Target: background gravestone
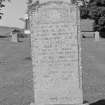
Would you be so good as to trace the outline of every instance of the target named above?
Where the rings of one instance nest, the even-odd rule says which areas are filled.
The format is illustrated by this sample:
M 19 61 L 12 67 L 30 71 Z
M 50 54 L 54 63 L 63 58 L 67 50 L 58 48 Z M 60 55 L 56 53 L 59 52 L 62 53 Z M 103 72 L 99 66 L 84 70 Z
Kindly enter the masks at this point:
M 16 42 L 17 44 L 18 40 L 18 37 L 17 33 L 15 33 L 11 32 L 11 40 L 12 42 Z
M 36 8 L 32 8 L 30 13 L 31 13 L 30 17 L 31 35 L 31 44 L 33 65 L 34 81 L 35 100 L 35 104 L 37 105 L 60 104 L 75 104 L 75 105 L 84 103 L 83 102 L 82 89 L 82 77 L 81 67 L 80 46 L 80 33 L 79 22 L 80 24 L 79 13 L 78 8 L 74 5 L 69 4 L 71 3 L 67 3 L 56 1 L 49 1 L 49 2 L 41 4 Z

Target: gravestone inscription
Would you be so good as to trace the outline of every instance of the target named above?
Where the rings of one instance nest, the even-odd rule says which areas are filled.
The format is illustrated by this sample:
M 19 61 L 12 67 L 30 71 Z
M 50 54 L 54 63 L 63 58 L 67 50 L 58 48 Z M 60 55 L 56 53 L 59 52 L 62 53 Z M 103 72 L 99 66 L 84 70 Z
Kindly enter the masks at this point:
M 40 5 L 38 9 L 32 13 L 30 17 L 31 27 L 31 39 L 33 67 L 34 79 L 35 100 L 35 104 L 38 105 L 62 104 L 75 104 L 75 105 L 83 103 L 81 75 L 80 60 L 80 48 L 79 50 L 80 44 L 80 40 L 78 24 L 78 18 L 77 20 L 78 15 L 77 6 L 66 3 L 61 2 L 57 1 L 59 2 L 49 2 L 43 5 Z

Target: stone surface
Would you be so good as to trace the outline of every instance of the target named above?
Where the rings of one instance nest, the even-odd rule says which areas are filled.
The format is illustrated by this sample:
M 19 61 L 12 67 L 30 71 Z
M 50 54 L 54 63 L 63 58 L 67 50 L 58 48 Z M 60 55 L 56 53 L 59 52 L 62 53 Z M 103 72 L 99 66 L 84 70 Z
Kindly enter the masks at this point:
M 69 3 L 71 3 L 72 0 L 33 0 L 33 2 L 39 1 L 40 3 L 44 3 L 50 1 L 61 1 Z
M 95 33 L 95 41 L 99 41 L 100 37 L 99 32 L 97 30 Z
M 18 38 L 17 33 L 13 34 L 12 32 L 11 34 L 11 41 L 14 42 L 18 42 Z
M 83 102 L 81 78 L 81 70 L 80 63 L 81 65 L 80 52 L 80 31 L 78 25 L 79 25 L 77 20 L 79 19 L 78 16 L 78 8 L 74 5 L 69 5 L 65 3 L 62 3 L 64 4 L 52 2 L 45 5 L 40 6 L 40 8 L 30 16 L 30 20 L 31 24 L 30 23 L 31 29 L 31 33 L 32 33 L 31 37 L 32 49 L 33 71 L 34 75 L 34 80 L 35 100 L 35 104 L 38 105 L 59 104 L 72 104 L 77 105 L 80 103 L 82 104 Z

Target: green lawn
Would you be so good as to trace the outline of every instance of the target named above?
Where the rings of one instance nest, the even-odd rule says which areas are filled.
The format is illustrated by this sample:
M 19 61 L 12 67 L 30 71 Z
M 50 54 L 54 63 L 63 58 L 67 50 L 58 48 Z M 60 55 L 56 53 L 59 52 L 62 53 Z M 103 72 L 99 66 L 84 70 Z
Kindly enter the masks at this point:
M 28 56 L 29 58 L 30 54 L 29 44 L 25 42 L 23 43 L 15 44 L 17 43 L 12 43 L 8 41 L 4 41 L 0 40 L 0 105 L 29 105 L 27 104 L 33 101 L 33 92 L 32 75 L 32 69 L 31 60 L 27 58 Z
M 82 57 L 83 73 L 83 85 L 84 99 L 89 101 L 90 102 L 96 101 L 97 100 L 102 99 L 104 98 L 105 100 L 105 39 L 101 39 L 101 40 L 97 42 L 93 39 L 87 39 L 89 38 L 82 40 Z
M 14 43 L 7 41 L 0 40 L 0 105 L 28 105 L 28 103 L 33 102 L 34 98 L 33 97 L 33 92 L 32 73 L 32 67 L 31 60 L 27 58 L 30 57 L 30 51 L 29 44 L 27 40 L 22 43 Z M 105 40 L 103 39 L 102 38 L 99 42 L 95 42 L 94 39 L 90 39 L 89 38 L 85 39 L 82 39 L 82 56 L 83 74 L 83 84 L 84 100 L 86 100 L 90 102 L 92 102 L 102 98 L 105 98 Z

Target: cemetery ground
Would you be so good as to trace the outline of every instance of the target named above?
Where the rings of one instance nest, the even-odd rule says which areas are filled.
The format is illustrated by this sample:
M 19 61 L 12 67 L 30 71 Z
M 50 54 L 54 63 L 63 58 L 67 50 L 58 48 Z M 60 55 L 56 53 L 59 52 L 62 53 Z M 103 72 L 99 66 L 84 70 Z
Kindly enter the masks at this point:
M 34 97 L 33 87 L 32 66 L 32 62 L 30 58 L 30 49 L 29 40 L 27 39 L 20 43 L 16 43 L 5 40 L 0 39 L 0 105 L 27 105 L 34 101 L 33 95 Z M 105 39 L 101 39 L 100 41 L 95 41 L 94 39 L 90 38 L 84 38 L 86 39 L 82 39 L 82 44 L 81 42 L 82 48 L 82 56 L 83 76 L 83 84 L 84 100 L 90 101 L 88 102 L 91 103 L 97 100 L 101 99 L 105 99 Z

